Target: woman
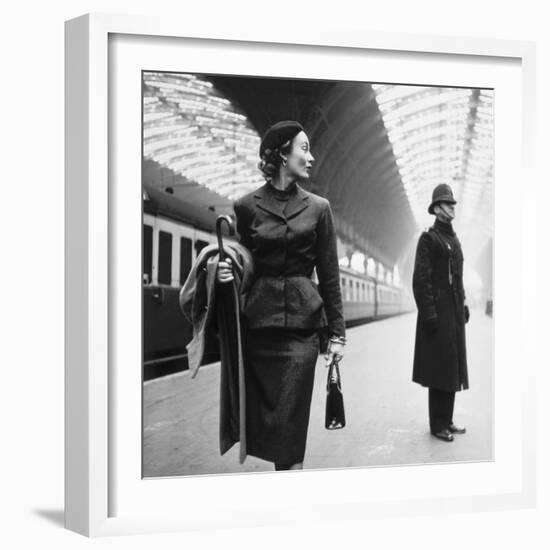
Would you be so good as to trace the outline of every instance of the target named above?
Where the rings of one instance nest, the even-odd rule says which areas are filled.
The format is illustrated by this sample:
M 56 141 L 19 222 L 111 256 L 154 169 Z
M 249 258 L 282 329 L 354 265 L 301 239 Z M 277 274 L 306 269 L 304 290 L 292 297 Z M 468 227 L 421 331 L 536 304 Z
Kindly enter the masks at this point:
M 236 201 L 234 207 L 241 244 L 250 249 L 254 262 L 255 278 L 243 308 L 246 385 L 246 433 L 248 454 L 273 462 L 276 470 L 302 469 L 310 410 L 315 367 L 319 351 L 321 336 L 328 335 L 327 359 L 342 358 L 345 341 L 345 332 L 340 289 L 336 238 L 330 206 L 327 200 L 302 189 L 297 182 L 308 179 L 314 158 L 311 153 L 308 138 L 302 126 L 296 121 L 281 121 L 268 129 L 261 141 L 259 166 L 266 180 L 263 186 Z M 218 282 L 223 284 L 233 280 L 230 261 L 219 262 Z M 318 288 L 311 278 L 314 267 L 319 281 Z

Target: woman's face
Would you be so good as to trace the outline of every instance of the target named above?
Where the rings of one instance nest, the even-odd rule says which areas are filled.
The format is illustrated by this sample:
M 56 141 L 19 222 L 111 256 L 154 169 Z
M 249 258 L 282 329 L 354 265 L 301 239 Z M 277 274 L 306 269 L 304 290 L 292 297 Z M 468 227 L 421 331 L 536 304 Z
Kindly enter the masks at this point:
M 292 147 L 290 153 L 286 156 L 287 162 L 286 169 L 292 174 L 302 179 L 308 179 L 314 158 L 310 151 L 309 141 L 305 132 L 302 131 L 296 135 L 292 142 Z

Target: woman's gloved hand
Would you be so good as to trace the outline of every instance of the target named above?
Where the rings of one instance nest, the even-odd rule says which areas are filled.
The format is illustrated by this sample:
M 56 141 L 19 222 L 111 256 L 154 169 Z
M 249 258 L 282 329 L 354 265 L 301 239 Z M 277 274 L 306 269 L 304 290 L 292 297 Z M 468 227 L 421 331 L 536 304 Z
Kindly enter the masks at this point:
M 464 307 L 465 323 L 467 323 L 469 322 L 470 314 L 469 308 L 466 304 Z
M 327 367 L 332 361 L 333 357 L 338 362 L 343 358 L 344 354 L 344 344 L 342 343 L 329 340 L 328 346 L 327 350 L 325 354 L 325 358 L 327 362 Z
M 232 268 L 232 264 L 231 260 L 228 256 L 226 259 L 218 263 L 217 274 L 217 281 L 220 283 L 227 283 L 233 281 L 234 278 Z

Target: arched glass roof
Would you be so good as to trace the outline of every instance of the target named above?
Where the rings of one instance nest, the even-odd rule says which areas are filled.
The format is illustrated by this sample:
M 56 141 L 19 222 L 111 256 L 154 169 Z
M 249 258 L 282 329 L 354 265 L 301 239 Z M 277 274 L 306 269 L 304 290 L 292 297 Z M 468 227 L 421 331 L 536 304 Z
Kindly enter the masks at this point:
M 451 183 L 458 203 L 455 225 L 463 243 L 475 254 L 492 235 L 493 203 L 493 94 L 492 90 L 338 82 L 326 82 L 228 76 L 145 72 L 143 84 L 144 180 L 160 187 L 172 187 L 175 195 L 219 212 L 231 212 L 231 201 L 265 183 L 258 168 L 259 133 L 275 121 L 290 118 L 302 121 L 308 130 L 316 159 L 310 189 L 329 198 L 337 215 L 339 232 L 358 247 L 391 266 L 409 247 L 409 241 L 417 237 L 415 230 L 432 225 L 433 219 L 427 212 L 433 188 L 441 182 Z
M 432 191 L 438 183 L 447 183 L 451 185 L 458 203 L 456 225 L 466 229 L 475 222 L 477 230 L 482 229 L 487 236 L 492 233 L 493 145 L 493 94 L 490 90 L 395 85 L 373 85 L 378 103 L 394 153 L 401 178 L 417 223 L 421 227 L 430 225 L 432 221 L 427 213 Z
M 143 120 L 144 156 L 182 176 L 188 181 L 205 187 L 231 200 L 264 183 L 261 174 L 257 167 L 260 138 L 244 114 L 226 98 L 215 89 L 212 83 L 195 75 L 168 73 L 144 73 L 144 107 Z

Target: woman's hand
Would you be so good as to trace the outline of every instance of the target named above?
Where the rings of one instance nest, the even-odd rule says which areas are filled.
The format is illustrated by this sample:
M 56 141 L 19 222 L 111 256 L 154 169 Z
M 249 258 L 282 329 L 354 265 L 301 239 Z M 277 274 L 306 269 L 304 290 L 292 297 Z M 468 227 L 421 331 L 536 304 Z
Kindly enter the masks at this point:
M 220 283 L 227 283 L 233 281 L 234 278 L 232 270 L 232 263 L 230 258 L 226 258 L 226 259 L 218 263 L 217 274 L 217 281 Z
M 343 358 L 344 354 L 344 344 L 332 341 L 329 341 L 327 352 L 325 353 L 325 357 L 327 361 L 327 365 L 332 362 L 333 358 L 338 362 Z

